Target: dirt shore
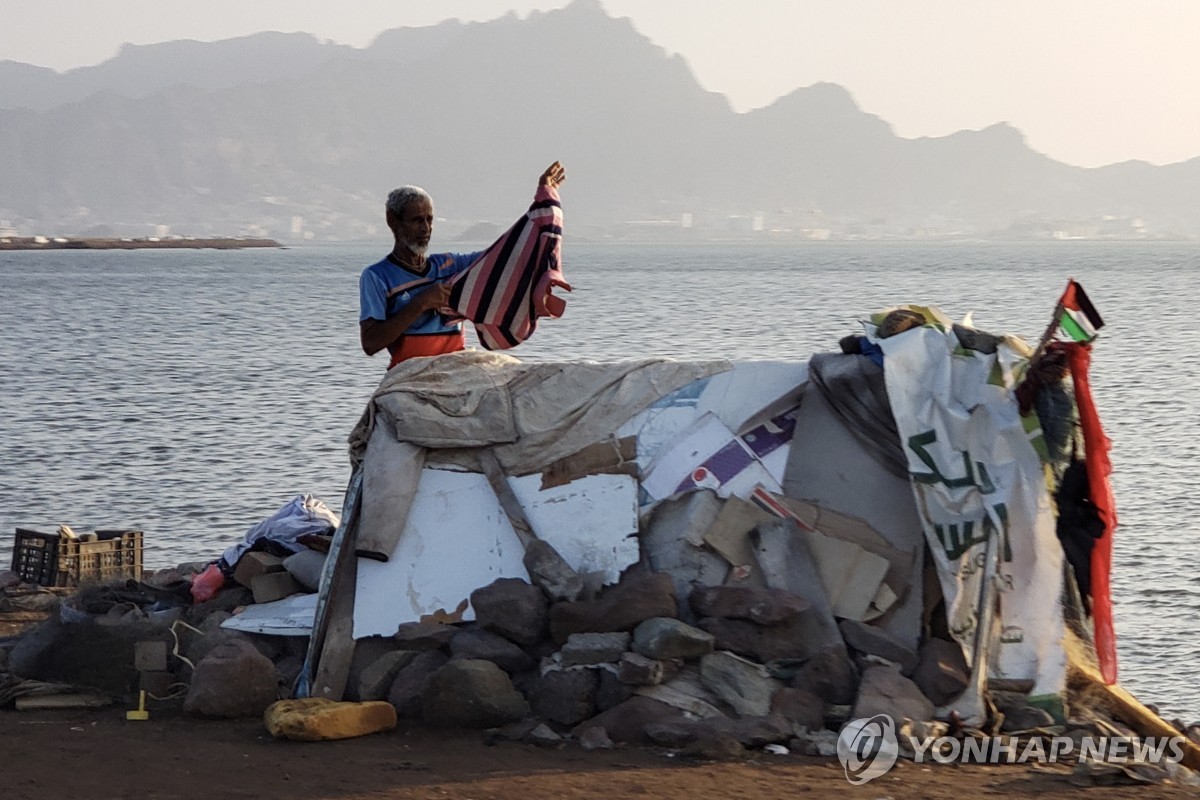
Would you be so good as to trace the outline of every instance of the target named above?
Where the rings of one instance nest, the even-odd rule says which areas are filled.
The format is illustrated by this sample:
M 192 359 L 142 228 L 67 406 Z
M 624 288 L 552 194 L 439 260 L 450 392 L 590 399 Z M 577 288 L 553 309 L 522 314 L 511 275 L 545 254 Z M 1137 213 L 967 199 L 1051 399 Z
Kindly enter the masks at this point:
M 404 727 L 389 733 L 339 742 L 301 743 L 272 740 L 259 721 L 195 721 L 170 712 L 154 712 L 148 722 L 125 721 L 123 708 L 92 711 L 0 712 L 0 795 L 8 800 L 134 800 L 209 800 L 247 798 L 266 800 L 398 800 L 402 798 L 482 800 L 521 798 L 531 800 L 643 797 L 671 800 L 723 798 L 842 800 L 861 798 L 960 800 L 970 797 L 1018 798 L 1077 797 L 1099 800 L 1197 797 L 1197 790 L 1171 786 L 1111 786 L 1082 788 L 1071 785 L 1069 766 L 925 766 L 901 761 L 890 773 L 862 786 L 849 786 L 836 759 L 759 755 L 737 762 L 683 762 L 659 750 L 630 748 L 585 753 L 574 744 L 553 750 L 507 742 L 488 745 L 483 734 Z

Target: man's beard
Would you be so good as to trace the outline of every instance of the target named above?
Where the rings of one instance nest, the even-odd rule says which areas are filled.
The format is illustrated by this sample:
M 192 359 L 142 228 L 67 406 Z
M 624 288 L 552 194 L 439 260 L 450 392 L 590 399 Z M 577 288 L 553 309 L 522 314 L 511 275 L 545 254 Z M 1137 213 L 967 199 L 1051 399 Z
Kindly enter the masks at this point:
M 411 242 L 405 241 L 401 243 L 405 246 L 404 247 L 419 258 L 424 258 L 428 250 L 428 244 L 420 245 Z

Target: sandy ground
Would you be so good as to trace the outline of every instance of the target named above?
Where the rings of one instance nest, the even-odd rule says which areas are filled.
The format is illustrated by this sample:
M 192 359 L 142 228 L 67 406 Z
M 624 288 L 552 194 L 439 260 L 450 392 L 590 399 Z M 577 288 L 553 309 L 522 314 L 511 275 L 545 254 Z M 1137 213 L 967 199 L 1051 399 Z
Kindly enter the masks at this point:
M 110 708 L 92 711 L 0 711 L 0 797 L 10 800 L 88 799 L 191 800 L 258 798 L 265 800 L 460 798 L 464 800 L 646 797 L 673 800 L 712 798 L 782 799 L 929 798 L 933 800 L 963 800 L 975 797 L 1015 798 L 1078 797 L 1096 800 L 1115 798 L 1196 798 L 1200 791 L 1170 786 L 1117 786 L 1081 788 L 1070 785 L 1068 766 L 927 766 L 902 762 L 888 774 L 860 787 L 848 784 L 837 760 L 760 754 L 735 762 L 682 762 L 658 750 L 629 748 L 587 753 L 572 744 L 555 750 L 508 742 L 488 745 L 480 732 L 445 732 L 407 726 L 385 734 L 338 742 L 304 743 L 272 740 L 259 721 L 198 721 L 156 711 L 147 722 L 125 721 L 123 709 Z

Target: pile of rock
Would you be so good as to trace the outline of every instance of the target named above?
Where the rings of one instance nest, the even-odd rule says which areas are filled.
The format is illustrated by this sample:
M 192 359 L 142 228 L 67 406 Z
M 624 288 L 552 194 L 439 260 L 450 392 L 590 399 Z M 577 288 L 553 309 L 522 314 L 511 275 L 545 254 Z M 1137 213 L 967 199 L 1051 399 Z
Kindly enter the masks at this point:
M 394 637 L 359 640 L 347 688 L 349 700 L 389 700 L 399 716 L 441 726 L 500 729 L 500 735 L 552 743 L 573 738 L 592 748 L 614 743 L 652 744 L 726 754 L 745 748 L 781 743 L 808 753 L 833 754 L 839 724 L 852 716 L 886 713 L 900 719 L 931 719 L 935 703 L 964 688 L 967 674 L 955 647 L 928 647 L 918 654 L 869 624 L 843 622 L 844 637 L 829 638 L 808 601 L 786 591 L 738 586 L 698 586 L 681 602 L 670 574 L 633 570 L 592 599 L 549 604 L 541 590 L 520 579 L 501 579 L 471 594 L 474 623 L 414 623 L 403 625 Z
M 681 599 L 672 575 L 634 567 L 618 582 L 585 601 L 549 603 L 542 590 L 520 579 L 501 579 L 472 593 L 473 623 L 405 623 L 394 636 L 358 640 L 346 688 L 346 700 L 387 700 L 401 717 L 439 726 L 502 730 L 502 735 L 551 743 L 574 738 L 593 748 L 616 742 L 731 750 L 781 743 L 808 752 L 833 753 L 836 729 L 846 718 L 881 713 L 917 720 L 931 719 L 934 706 L 961 690 L 967 678 L 957 647 L 931 639 L 919 654 L 870 624 L 847 621 L 832 629 L 805 598 L 782 590 L 739 586 L 698 586 Z M 220 625 L 254 598 L 251 589 L 231 583 L 208 602 L 181 607 L 166 616 L 118 603 L 102 615 L 55 614 L 5 649 L 9 670 L 25 678 L 67 684 L 128 699 L 144 688 L 152 698 L 182 698 L 184 712 L 203 717 L 256 717 L 277 700 L 291 697 L 304 660 L 308 637 L 247 634 Z M 179 568 L 149 578 L 147 584 L 169 584 L 181 579 Z

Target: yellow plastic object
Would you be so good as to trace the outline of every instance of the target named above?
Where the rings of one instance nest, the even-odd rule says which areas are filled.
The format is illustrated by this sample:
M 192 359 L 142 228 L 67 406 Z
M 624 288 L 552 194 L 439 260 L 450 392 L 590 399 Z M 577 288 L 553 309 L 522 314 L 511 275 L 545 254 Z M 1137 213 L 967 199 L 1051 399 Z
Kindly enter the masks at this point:
M 139 692 L 139 702 L 137 710 L 131 710 L 126 712 L 126 720 L 143 721 L 148 720 L 150 716 L 149 712 L 145 708 L 145 700 L 146 692 L 143 690 Z

